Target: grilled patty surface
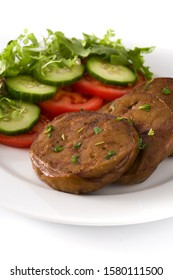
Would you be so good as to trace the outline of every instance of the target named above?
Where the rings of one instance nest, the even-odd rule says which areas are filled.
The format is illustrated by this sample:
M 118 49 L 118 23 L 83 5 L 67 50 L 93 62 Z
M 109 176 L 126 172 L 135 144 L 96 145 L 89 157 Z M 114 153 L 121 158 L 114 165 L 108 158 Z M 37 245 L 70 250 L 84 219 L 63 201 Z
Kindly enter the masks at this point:
M 33 167 L 40 178 L 50 186 L 55 189 L 66 192 L 78 194 L 81 193 L 88 193 L 97 190 L 106 185 L 116 181 L 133 163 L 136 158 L 139 151 L 138 144 L 139 139 L 138 134 L 132 124 L 127 120 L 117 120 L 113 115 L 83 111 L 76 113 L 69 113 L 58 116 L 51 122 L 46 127 L 38 137 L 31 147 L 30 151 L 30 155 Z

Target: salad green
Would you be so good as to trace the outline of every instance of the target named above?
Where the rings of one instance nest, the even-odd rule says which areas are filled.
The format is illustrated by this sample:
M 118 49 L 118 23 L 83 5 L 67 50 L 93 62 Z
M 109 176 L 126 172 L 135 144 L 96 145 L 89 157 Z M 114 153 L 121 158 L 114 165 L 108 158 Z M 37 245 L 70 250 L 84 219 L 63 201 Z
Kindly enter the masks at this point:
M 84 59 L 90 57 L 88 56 L 96 55 L 101 57 L 114 65 L 118 64 L 130 67 L 136 74 L 139 70 L 148 80 L 153 76 L 148 66 L 144 66 L 144 61 L 143 54 L 152 52 L 155 47 L 148 47 L 142 48 L 136 47 L 133 49 L 126 49 L 121 40 L 115 38 L 115 32 L 111 29 L 107 31 L 103 38 L 99 38 L 95 35 L 90 35 L 83 33 L 83 39 L 71 38 L 67 38 L 63 32 L 47 29 L 47 35 L 43 36 L 41 40 L 38 39 L 34 33 L 30 33 L 26 30 L 14 40 L 11 40 L 0 54 L 0 77 L 11 77 L 20 74 L 32 74 L 34 69 L 39 68 L 43 76 L 48 66 L 53 65 L 58 65 L 58 67 L 71 67 L 77 64 L 81 64 Z

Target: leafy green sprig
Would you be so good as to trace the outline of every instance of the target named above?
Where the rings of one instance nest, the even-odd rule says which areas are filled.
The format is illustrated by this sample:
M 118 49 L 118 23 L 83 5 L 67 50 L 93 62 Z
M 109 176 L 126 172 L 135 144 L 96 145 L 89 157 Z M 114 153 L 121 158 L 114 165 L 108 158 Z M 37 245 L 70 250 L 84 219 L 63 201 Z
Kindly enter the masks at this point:
M 77 63 L 82 63 L 82 60 L 92 55 L 97 55 L 107 59 L 110 63 L 115 64 L 127 65 L 132 68 L 134 72 L 141 71 L 145 77 L 150 79 L 152 76 L 149 67 L 145 66 L 143 54 L 153 52 L 153 47 L 128 49 L 123 45 L 120 39 L 115 39 L 115 32 L 111 29 L 107 31 L 103 38 L 99 38 L 95 35 L 90 35 L 83 33 L 83 39 L 71 38 L 67 38 L 64 33 L 57 31 L 54 32 L 47 28 L 47 35 L 40 40 L 32 33 L 28 33 L 28 31 L 24 29 L 24 33 L 20 35 L 16 39 L 9 42 L 0 55 L 0 77 L 16 76 L 21 73 L 31 73 L 36 66 L 39 67 L 41 72 L 44 73 L 44 69 L 52 64 L 58 64 L 59 67 L 70 67 Z
M 17 119 L 21 118 L 23 113 L 25 113 L 26 109 L 21 103 L 20 101 L 10 99 L 6 97 L 1 97 L 0 100 L 0 120 L 7 121 L 11 119 Z

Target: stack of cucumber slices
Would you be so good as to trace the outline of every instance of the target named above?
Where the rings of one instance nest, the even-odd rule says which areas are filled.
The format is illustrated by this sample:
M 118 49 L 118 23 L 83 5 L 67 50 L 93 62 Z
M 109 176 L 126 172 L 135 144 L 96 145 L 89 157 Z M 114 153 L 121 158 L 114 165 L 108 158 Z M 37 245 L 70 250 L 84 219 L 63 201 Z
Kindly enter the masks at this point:
M 25 101 L 34 102 L 38 102 L 43 101 L 49 99 L 54 96 L 57 90 L 57 87 L 71 84 L 78 80 L 83 76 L 85 69 L 84 64 L 76 64 L 70 68 L 68 67 L 59 67 L 54 65 L 48 66 L 42 74 L 36 66 L 33 72 L 33 76 L 27 75 L 19 75 L 15 77 L 11 77 L 6 79 L 6 84 L 7 90 L 13 98 Z M 134 72 L 129 68 L 125 66 L 121 65 L 113 65 L 99 57 L 93 57 L 88 58 L 86 65 L 86 69 L 89 74 L 99 80 L 103 82 L 108 84 L 119 85 L 124 85 L 133 84 L 136 80 L 136 76 Z
M 0 103 L 4 110 L 2 110 L 2 115 L 0 123 L 0 133 L 11 135 L 27 132 L 37 123 L 40 115 L 40 108 L 35 103 L 50 99 L 54 96 L 59 86 L 69 85 L 80 79 L 84 75 L 85 69 L 90 75 L 103 82 L 108 84 L 121 85 L 126 85 L 134 83 L 136 80 L 136 75 L 130 68 L 120 65 L 113 65 L 99 57 L 92 56 L 88 59 L 86 64 L 77 64 L 71 67 L 59 67 L 54 65 L 48 66 L 42 74 L 36 66 L 33 72 L 33 76 L 21 74 L 14 77 L 10 77 L 6 78 L 6 88 L 12 100 L 5 98 L 1 98 Z
M 0 133 L 8 135 L 15 135 L 27 132 L 31 130 L 34 125 L 38 122 L 40 115 L 40 108 L 35 103 L 50 99 L 54 96 L 57 91 L 57 87 L 63 85 L 70 84 L 75 81 L 79 79 L 83 75 L 84 71 L 84 65 L 76 65 L 71 68 L 63 67 L 49 67 L 44 75 L 35 70 L 33 76 L 24 74 L 6 78 L 6 88 L 10 98 L 6 98 L 2 97 L 0 100 L 1 117 L 0 122 Z

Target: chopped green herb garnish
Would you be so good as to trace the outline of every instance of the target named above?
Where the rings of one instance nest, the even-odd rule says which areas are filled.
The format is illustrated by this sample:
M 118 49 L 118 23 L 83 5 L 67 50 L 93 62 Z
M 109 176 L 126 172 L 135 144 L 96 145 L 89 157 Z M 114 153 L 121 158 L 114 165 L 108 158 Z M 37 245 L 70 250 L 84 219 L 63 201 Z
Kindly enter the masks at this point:
M 79 156 L 77 155 L 73 155 L 71 158 L 71 160 L 73 164 L 77 164 L 78 162 Z
M 54 126 L 52 125 L 48 125 L 47 127 L 46 125 L 45 132 L 47 135 L 49 139 L 52 135 L 53 130 L 54 132 Z
M 115 155 L 116 155 L 115 151 L 109 151 L 104 158 L 108 160 Z
M 145 110 L 143 111 L 149 112 L 151 108 L 151 105 L 146 103 L 146 104 L 139 106 L 140 111 L 141 110 Z
M 79 142 L 75 144 L 72 146 L 76 149 L 80 148 L 82 144 L 82 142 Z
M 53 149 L 54 152 L 59 152 L 63 151 L 64 147 L 63 149 L 63 146 L 54 146 Z
M 46 133 L 48 133 L 54 131 L 54 126 L 52 125 L 48 125 L 47 127 L 46 125 L 45 132 Z
M 115 120 L 120 121 L 124 119 L 125 118 L 121 116 L 115 118 L 117 119 Z
M 163 93 L 161 94 L 167 95 L 171 94 L 171 90 L 167 87 L 164 87 L 161 92 Z
M 146 148 L 146 145 L 143 141 L 142 137 L 141 136 L 138 140 L 138 147 L 141 151 L 142 150 Z
M 133 119 L 132 118 L 128 118 L 120 116 L 115 118 L 117 119 L 115 120 L 120 121 L 124 121 L 122 120 L 128 121 L 129 124 L 133 124 Z
M 148 133 L 148 136 L 154 136 L 155 133 L 153 129 L 151 127 Z
M 127 118 L 128 117 L 118 116 L 120 117 L 116 117 L 117 122 L 118 121 L 122 121 L 123 120 L 127 121 L 132 120 Z
M 94 129 L 93 129 L 95 134 L 97 134 L 101 133 L 103 129 L 99 127 L 94 127 Z
M 81 128 L 77 130 L 77 133 L 80 133 L 84 128 L 82 126 Z
M 95 142 L 95 146 L 97 146 L 101 145 L 105 143 L 105 141 L 101 141 L 96 143 Z

